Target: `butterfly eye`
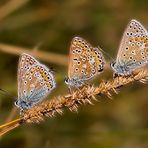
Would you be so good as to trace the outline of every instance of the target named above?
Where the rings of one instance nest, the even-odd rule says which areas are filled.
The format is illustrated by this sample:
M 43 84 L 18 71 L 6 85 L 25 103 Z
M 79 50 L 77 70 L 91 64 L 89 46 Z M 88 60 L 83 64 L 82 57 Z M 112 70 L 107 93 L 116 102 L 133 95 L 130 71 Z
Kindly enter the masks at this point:
M 111 62 L 110 66 L 113 67 L 115 66 L 115 62 Z
M 15 101 L 15 105 L 18 106 L 19 106 L 19 101 L 17 101 L 19 100 Z
M 64 81 L 67 85 L 69 81 L 69 79 L 67 78 L 65 78 Z

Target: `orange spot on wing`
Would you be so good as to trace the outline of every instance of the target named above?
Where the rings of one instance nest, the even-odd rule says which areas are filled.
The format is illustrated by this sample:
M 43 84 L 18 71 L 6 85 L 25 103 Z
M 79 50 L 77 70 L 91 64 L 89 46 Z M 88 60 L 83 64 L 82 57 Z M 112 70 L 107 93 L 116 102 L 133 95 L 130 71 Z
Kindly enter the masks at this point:
M 133 36 L 132 38 L 131 36 L 129 39 L 130 42 L 133 42 L 134 40 Z
M 135 41 L 138 41 L 139 40 L 137 36 L 135 39 Z
M 144 37 L 141 37 L 140 40 L 144 40 Z
M 147 48 L 145 50 L 148 54 L 148 48 Z
M 147 47 L 148 47 L 148 42 L 144 45 Z

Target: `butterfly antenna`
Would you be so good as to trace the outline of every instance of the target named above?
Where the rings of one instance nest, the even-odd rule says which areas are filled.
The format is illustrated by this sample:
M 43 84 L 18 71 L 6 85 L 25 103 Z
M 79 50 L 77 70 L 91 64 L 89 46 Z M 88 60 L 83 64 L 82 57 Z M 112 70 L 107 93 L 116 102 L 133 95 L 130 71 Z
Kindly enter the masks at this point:
M 113 61 L 115 60 L 106 52 L 99 46 L 97 47 L 108 57 Z
M 12 98 L 15 99 L 16 97 L 12 95 L 8 92 L 0 88 L 1 94 Z
M 51 66 L 49 71 L 51 71 L 51 73 L 57 73 L 59 72 L 52 67 Z

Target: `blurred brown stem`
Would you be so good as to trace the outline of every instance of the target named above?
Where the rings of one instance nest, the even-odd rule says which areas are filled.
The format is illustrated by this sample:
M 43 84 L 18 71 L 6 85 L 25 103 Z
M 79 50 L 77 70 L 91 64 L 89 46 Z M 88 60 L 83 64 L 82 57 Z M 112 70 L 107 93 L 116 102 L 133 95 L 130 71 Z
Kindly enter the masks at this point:
M 56 13 L 56 9 L 54 9 L 50 7 L 48 8 L 50 9 L 44 9 L 42 8 L 30 10 L 30 11 L 22 13 L 15 15 L 9 16 L 7 20 L 6 18 L 2 23 L 1 21 L 0 27 L 0 31 L 9 30 L 22 29 L 24 27 L 37 23 L 47 20 L 48 20 L 53 17 Z M 16 22 L 14 23 L 11 22 Z
M 34 52 L 32 52 L 32 49 L 20 47 L 11 45 L 7 45 L 7 44 L 0 43 L 0 51 L 3 52 L 16 55 L 19 55 L 23 53 L 27 53 L 33 55 L 31 56 L 36 56 L 34 57 L 41 59 L 39 60 L 43 60 L 43 61 L 52 63 L 64 66 L 66 66 L 68 62 L 68 60 L 67 56 L 59 54 L 52 53 L 50 52 L 40 51 L 38 50 Z
M 9 0 L 6 4 L 0 7 L 0 20 L 1 20 L 6 17 L 13 12 L 27 3 L 29 0 Z

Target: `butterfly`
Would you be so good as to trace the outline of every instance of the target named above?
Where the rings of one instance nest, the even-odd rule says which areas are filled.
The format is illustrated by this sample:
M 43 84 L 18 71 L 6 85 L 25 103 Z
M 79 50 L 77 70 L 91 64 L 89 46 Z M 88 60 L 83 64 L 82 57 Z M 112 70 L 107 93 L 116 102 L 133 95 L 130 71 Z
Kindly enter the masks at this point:
M 23 53 L 20 58 L 19 60 L 18 69 L 18 98 L 15 104 L 18 107 L 22 110 L 25 110 L 30 108 L 36 104 L 42 101 L 51 91 L 52 90 L 56 87 L 56 83 L 52 73 L 45 65 L 39 63 L 36 59 L 29 55 L 25 53 Z
M 105 62 L 103 55 L 100 48 L 95 48 L 91 46 L 88 42 L 80 37 L 74 37 L 72 40 L 70 47 L 69 56 L 68 76 L 68 78 L 64 80 L 66 84 L 73 87 L 80 87 L 84 85 L 86 81 L 92 78 L 98 74 L 103 71 Z
M 123 76 L 129 75 L 131 74 L 136 70 L 148 64 L 148 34 L 147 30 L 143 27 L 141 23 L 136 20 L 131 20 L 127 26 L 124 32 L 119 48 L 117 56 L 116 61 L 112 63 L 111 64 L 112 69 L 115 71 L 115 74 Z

